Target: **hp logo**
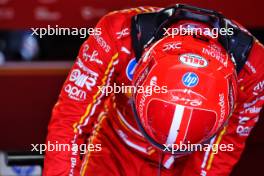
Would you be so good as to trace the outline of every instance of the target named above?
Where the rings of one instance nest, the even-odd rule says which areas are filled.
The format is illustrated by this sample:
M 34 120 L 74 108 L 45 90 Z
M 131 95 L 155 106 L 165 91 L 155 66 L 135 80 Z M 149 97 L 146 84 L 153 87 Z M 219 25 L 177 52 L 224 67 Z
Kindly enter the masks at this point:
M 182 81 L 185 86 L 189 87 L 193 87 L 197 85 L 199 81 L 199 77 L 194 73 L 192 72 L 188 72 L 184 74 L 182 78 Z

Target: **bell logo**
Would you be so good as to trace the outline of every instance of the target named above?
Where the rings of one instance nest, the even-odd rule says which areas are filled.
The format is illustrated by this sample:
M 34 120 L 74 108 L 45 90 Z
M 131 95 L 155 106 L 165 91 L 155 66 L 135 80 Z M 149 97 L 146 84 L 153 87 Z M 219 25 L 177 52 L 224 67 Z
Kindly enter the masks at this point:
M 179 58 L 182 63 L 186 65 L 199 68 L 204 67 L 206 67 L 208 64 L 207 60 L 200 56 L 195 54 L 189 53 L 185 54 L 180 55 L 180 57 Z

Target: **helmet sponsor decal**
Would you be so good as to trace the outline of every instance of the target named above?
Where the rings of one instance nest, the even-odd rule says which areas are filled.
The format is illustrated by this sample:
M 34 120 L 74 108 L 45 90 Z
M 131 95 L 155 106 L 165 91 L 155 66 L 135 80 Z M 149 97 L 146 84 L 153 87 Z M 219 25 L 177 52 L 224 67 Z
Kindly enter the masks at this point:
M 182 44 L 182 42 L 175 41 L 177 42 L 173 42 L 165 43 L 163 46 L 163 51 L 169 51 L 177 49 L 180 49 Z
M 179 58 L 182 63 L 186 65 L 199 68 L 204 67 L 206 67 L 208 65 L 208 61 L 206 59 L 199 55 L 190 53 L 185 54 L 180 55 L 180 57 Z
M 220 112 L 219 127 L 220 127 L 224 121 L 226 117 L 224 116 L 226 116 L 225 97 L 224 93 L 220 93 L 222 94 L 219 94 L 219 103 L 218 103 L 220 107 Z
M 210 45 L 210 46 L 203 48 L 202 49 L 202 53 L 211 57 L 215 59 L 220 62 L 220 63 L 226 67 L 227 67 L 228 63 L 228 59 L 227 55 L 225 55 L 221 52 L 221 48 L 218 48 L 220 47 L 214 45 Z
M 205 97 L 198 93 L 193 91 L 190 89 L 176 89 L 174 90 L 170 90 L 169 93 L 170 98 L 172 102 L 178 103 L 182 103 L 183 105 L 194 106 L 198 106 L 202 105 L 205 100 L 208 100 Z
M 132 81 L 133 76 L 137 63 L 136 59 L 134 58 L 131 60 L 130 60 L 127 66 L 126 71 L 127 78 L 131 81 Z
M 187 87 L 194 87 L 198 84 L 199 80 L 199 78 L 195 73 L 191 72 L 188 72 L 184 74 L 182 78 L 182 80 L 183 84 Z

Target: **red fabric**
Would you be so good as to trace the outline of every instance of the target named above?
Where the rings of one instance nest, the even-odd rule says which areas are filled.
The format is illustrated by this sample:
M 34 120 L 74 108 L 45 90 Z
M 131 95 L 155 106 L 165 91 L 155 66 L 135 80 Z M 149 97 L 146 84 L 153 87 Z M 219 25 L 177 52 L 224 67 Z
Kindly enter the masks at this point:
M 131 81 L 127 76 L 126 69 L 128 64 L 134 57 L 131 47 L 130 28 L 130 18 L 137 13 L 142 13 L 154 9 L 146 8 L 148 10 L 140 9 L 133 9 L 116 12 L 109 14 L 101 19 L 97 26 L 102 28 L 102 35 L 97 38 L 90 36 L 84 43 L 81 48 L 76 61 L 62 89 L 58 102 L 53 109 L 52 118 L 49 125 L 47 141 L 56 142 L 63 144 L 80 144 L 85 143 L 85 136 L 97 132 L 93 127 L 97 119 L 99 112 L 104 111 L 103 104 L 105 99 L 97 86 L 118 84 L 131 85 Z M 264 64 L 263 62 L 264 52 L 263 46 L 257 42 L 255 42 L 247 63 L 239 75 L 238 99 L 235 111 L 227 124 L 225 132 L 220 132 L 214 139 L 214 143 L 225 144 L 229 143 L 234 144 L 234 151 L 230 152 L 223 152 L 213 155 L 211 151 L 207 154 L 203 152 L 196 152 L 189 156 L 186 162 L 181 161 L 171 164 L 176 166 L 177 170 L 182 170 L 182 174 L 177 174 L 182 176 L 205 175 L 211 176 L 220 175 L 228 175 L 231 171 L 234 164 L 238 161 L 245 144 L 248 134 L 257 121 L 259 115 L 258 111 L 262 108 L 264 100 L 263 89 L 263 80 L 264 76 L 263 72 Z M 158 162 L 157 151 L 150 146 L 141 135 L 137 128 L 130 108 L 129 102 L 130 94 L 124 94 L 120 93 L 111 98 L 111 103 L 104 107 L 109 111 L 108 118 L 109 118 L 107 127 L 102 126 L 102 132 L 98 131 L 98 135 L 103 137 L 94 141 L 102 144 L 102 152 L 103 156 L 98 152 L 99 157 L 92 157 L 92 161 L 87 164 L 87 173 L 94 175 L 124 175 L 154 175 L 158 169 L 157 165 L 153 164 Z M 47 176 L 60 175 L 80 175 L 80 170 L 83 160 L 80 159 L 79 155 L 72 152 L 47 152 L 45 157 L 44 170 L 43 174 Z M 175 172 L 172 166 L 171 169 L 163 169 L 170 174 Z M 139 146 L 140 150 L 134 146 Z M 123 115 L 123 119 L 119 116 Z
M 136 153 L 131 151 L 129 147 L 123 143 L 118 134 L 113 130 L 112 125 L 110 119 L 106 116 L 101 119 L 97 127 L 98 133 L 92 135 L 91 138 L 94 139 L 90 142 L 94 144 L 102 144 L 102 151 L 92 151 L 87 154 L 83 160 L 83 163 L 81 171 L 81 175 L 89 176 L 92 175 L 107 176 L 111 175 L 116 176 L 136 176 L 157 175 L 159 171 L 157 168 L 159 167 L 159 163 L 158 158 L 162 156 L 160 155 L 155 156 L 158 160 L 154 162 Z M 162 176 L 169 176 L 178 175 L 180 171 L 175 168 L 168 170 L 162 167 L 161 172 Z

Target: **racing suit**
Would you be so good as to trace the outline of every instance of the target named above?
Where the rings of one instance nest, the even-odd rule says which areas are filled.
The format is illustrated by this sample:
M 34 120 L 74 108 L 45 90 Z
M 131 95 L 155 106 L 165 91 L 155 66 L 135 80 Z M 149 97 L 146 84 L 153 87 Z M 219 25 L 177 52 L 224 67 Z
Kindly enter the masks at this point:
M 264 48 L 259 42 L 255 40 L 247 61 L 238 77 L 238 99 L 235 110 L 226 127 L 210 140 L 210 144 L 233 144 L 234 151 L 220 151 L 216 154 L 210 150 L 203 152 L 195 152 L 188 156 L 176 159 L 172 156 L 161 156 L 161 152 L 152 147 L 144 138 L 138 129 L 130 107 L 131 94 L 127 93 L 112 94 L 107 96 L 102 91 L 102 86 L 121 85 L 130 86 L 136 62 L 135 57 L 131 44 L 131 16 L 141 13 L 158 11 L 158 8 L 148 7 L 140 7 L 110 13 L 103 17 L 95 27 L 101 28 L 101 35 L 90 36 L 82 45 L 76 60 L 64 84 L 57 103 L 54 107 L 51 120 L 48 129 L 47 143 L 76 145 L 87 144 L 93 144 L 85 155 L 80 155 L 80 150 L 54 151 L 46 151 L 44 167 L 44 175 L 48 176 L 57 175 L 122 175 L 130 176 L 141 175 L 181 175 L 185 176 L 202 175 L 227 175 L 231 172 L 234 165 L 239 159 L 245 145 L 245 141 L 254 125 L 258 120 L 259 114 L 264 102 L 264 95 L 263 91 L 264 77 L 263 69 Z

